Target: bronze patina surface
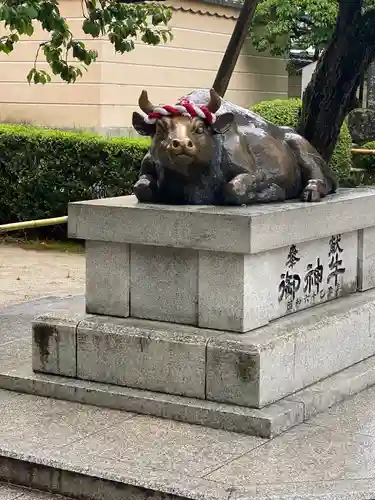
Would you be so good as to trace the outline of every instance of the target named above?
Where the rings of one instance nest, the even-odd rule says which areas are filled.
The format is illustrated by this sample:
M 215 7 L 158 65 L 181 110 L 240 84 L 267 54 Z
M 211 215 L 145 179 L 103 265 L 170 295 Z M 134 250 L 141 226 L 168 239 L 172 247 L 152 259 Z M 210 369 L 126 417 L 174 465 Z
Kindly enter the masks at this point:
M 139 201 L 172 204 L 201 204 L 234 205 L 282 201 L 288 199 L 299 198 L 304 201 L 318 201 L 325 196 L 336 191 L 337 183 L 334 173 L 313 146 L 291 128 L 276 126 L 249 110 L 222 99 L 212 90 L 197 89 L 186 97 L 193 104 L 206 107 L 217 116 L 212 126 L 198 117 L 192 118 L 185 116 L 167 116 L 159 119 L 153 124 L 147 123 L 139 112 L 133 112 L 133 127 L 142 135 L 150 136 L 152 140 L 149 150 L 143 160 L 139 179 L 133 190 Z M 147 92 L 143 91 L 139 100 L 140 109 L 148 115 L 155 108 L 148 99 Z

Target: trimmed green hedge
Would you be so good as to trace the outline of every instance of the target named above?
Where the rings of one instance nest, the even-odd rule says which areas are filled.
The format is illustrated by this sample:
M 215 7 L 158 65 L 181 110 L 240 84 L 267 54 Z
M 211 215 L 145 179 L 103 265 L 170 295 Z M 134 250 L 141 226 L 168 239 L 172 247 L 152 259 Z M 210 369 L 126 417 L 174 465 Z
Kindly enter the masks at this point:
M 268 121 L 280 126 L 288 126 L 294 128 L 297 126 L 301 104 L 301 99 L 297 98 L 292 98 L 290 99 L 278 99 L 267 101 L 263 101 L 251 107 L 250 109 L 261 116 Z
M 251 110 L 260 115 L 267 120 L 281 126 L 288 126 L 294 128 L 297 126 L 301 107 L 301 99 L 297 98 L 283 100 L 279 99 L 270 101 L 264 101 L 253 106 Z M 352 141 L 347 124 L 345 122 L 341 129 L 339 139 L 331 159 L 330 165 L 336 173 L 341 184 L 346 184 L 350 176 L 350 171 L 352 164 L 352 160 L 350 150 Z
M 129 194 L 137 178 L 141 162 L 149 144 L 148 140 L 123 138 L 108 139 L 95 135 L 48 130 L 26 126 L 0 125 L 0 223 L 14 222 L 33 219 L 61 216 L 67 213 L 68 202 L 73 201 Z

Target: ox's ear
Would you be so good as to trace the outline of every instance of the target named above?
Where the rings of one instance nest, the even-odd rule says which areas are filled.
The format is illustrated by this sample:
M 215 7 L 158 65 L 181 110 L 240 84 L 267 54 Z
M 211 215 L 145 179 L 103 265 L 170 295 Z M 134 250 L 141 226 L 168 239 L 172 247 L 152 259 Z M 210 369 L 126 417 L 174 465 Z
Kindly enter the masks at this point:
M 149 124 L 145 122 L 144 118 L 141 114 L 137 112 L 133 112 L 132 119 L 132 124 L 135 129 L 138 133 L 139 134 L 143 136 L 150 136 L 154 135 L 155 131 L 155 124 Z
M 215 122 L 212 126 L 212 128 L 215 133 L 222 134 L 228 131 L 232 124 L 234 120 L 234 116 L 233 113 L 225 113 L 219 116 L 218 116 Z

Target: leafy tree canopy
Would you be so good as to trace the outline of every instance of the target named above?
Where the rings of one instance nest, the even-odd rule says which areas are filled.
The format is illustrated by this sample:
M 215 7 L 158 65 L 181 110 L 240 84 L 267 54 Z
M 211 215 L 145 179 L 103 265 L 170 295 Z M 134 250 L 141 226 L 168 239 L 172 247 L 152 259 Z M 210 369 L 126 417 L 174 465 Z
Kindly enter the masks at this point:
M 58 0 L 0 0 L 0 19 L 6 27 L 6 35 L 0 37 L 0 51 L 8 54 L 13 51 L 22 36 L 33 36 L 35 24 L 39 23 L 48 36 L 47 40 L 39 45 L 34 66 L 30 71 L 27 77 L 29 82 L 44 83 L 51 81 L 51 76 L 49 72 L 37 68 L 38 55 L 42 52 L 53 73 L 69 83 L 75 82 L 78 77 L 82 76 L 83 72 L 98 56 L 96 51 L 88 49 L 83 41 L 74 38 L 67 21 L 61 13 Z M 165 42 L 172 37 L 167 24 L 171 18 L 171 10 L 157 3 L 143 4 L 141 0 L 134 0 L 135 3 L 124 3 L 128 0 L 82 0 L 83 31 L 94 38 L 107 37 L 114 47 L 115 51 L 122 53 L 134 50 L 134 42 L 137 38 L 147 44 L 156 45 Z
M 309 48 L 315 49 L 318 53 L 326 47 L 331 38 L 335 28 L 339 7 L 339 0 L 262 0 L 259 4 L 254 16 L 251 31 L 252 42 L 258 51 L 270 51 L 271 55 L 280 56 L 289 55 L 291 49 L 307 50 Z M 375 0 L 366 0 L 364 10 L 375 8 Z

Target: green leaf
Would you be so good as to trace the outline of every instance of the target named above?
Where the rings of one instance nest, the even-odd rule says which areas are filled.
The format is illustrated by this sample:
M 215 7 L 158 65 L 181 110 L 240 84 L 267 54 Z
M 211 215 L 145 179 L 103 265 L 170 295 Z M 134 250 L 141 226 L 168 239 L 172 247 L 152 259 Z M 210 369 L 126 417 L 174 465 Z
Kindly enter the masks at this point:
M 31 81 L 33 78 L 35 74 L 36 70 L 35 68 L 32 68 L 29 72 L 27 76 L 27 80 L 30 85 Z
M 24 15 L 25 15 L 31 19 L 35 19 L 38 16 L 38 12 L 33 5 L 28 5 L 30 6 L 25 7 L 23 11 Z
M 39 82 L 43 84 L 45 84 L 47 81 L 46 77 L 40 72 L 39 73 Z
M 98 37 L 100 33 L 100 25 L 97 23 L 89 19 L 85 19 L 82 26 L 83 30 L 86 34 L 89 34 L 94 37 Z
M 28 36 L 32 36 L 34 32 L 34 28 L 33 28 L 32 24 L 27 24 L 26 26 L 25 24 L 24 33 L 27 34 Z
M 56 75 L 60 74 L 63 68 L 63 63 L 62 65 L 61 61 L 54 61 L 50 63 L 51 68 L 54 74 Z
M 15 43 L 19 41 L 19 37 L 17 33 L 12 33 L 9 37 L 12 42 Z
M 258 5 L 254 16 L 250 32 L 250 36 L 253 44 L 258 51 L 270 51 L 272 55 L 289 55 L 291 48 L 298 48 L 304 50 L 311 48 L 322 48 L 326 46 L 331 38 L 336 22 L 338 11 L 338 2 L 330 0 L 262 0 Z
M 164 22 L 164 17 L 161 12 L 156 12 L 152 17 L 152 19 L 151 20 L 153 25 L 157 25 Z
M 13 50 L 13 42 L 11 40 L 7 39 L 7 41 L 0 46 L 0 50 L 7 54 L 11 53 Z
M 43 70 L 39 70 L 39 73 L 42 78 L 46 81 L 43 82 L 41 79 L 41 83 L 43 83 L 51 82 L 51 77 L 47 72 Z

